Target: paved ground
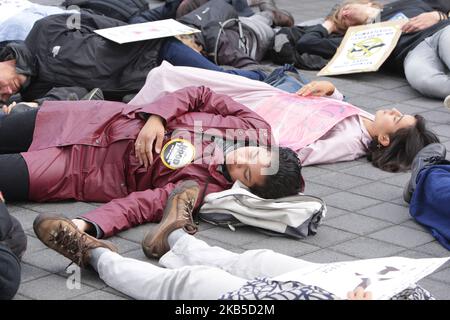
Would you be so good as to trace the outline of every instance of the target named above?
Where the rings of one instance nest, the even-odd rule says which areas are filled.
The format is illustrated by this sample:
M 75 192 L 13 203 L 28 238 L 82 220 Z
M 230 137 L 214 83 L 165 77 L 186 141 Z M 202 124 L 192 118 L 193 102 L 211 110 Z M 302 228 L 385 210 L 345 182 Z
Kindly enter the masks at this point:
M 416 258 L 449 256 L 450 252 L 437 243 L 427 231 L 412 220 L 402 199 L 402 188 L 409 177 L 408 173 L 392 174 L 373 168 L 365 159 L 357 161 L 304 168 L 307 185 L 306 193 L 322 197 L 328 205 L 328 214 L 317 235 L 302 241 L 269 237 L 247 229 L 239 229 L 235 232 L 201 223 L 198 237 L 213 245 L 218 245 L 236 252 L 259 248 L 270 248 L 292 256 L 316 262 L 328 262 L 381 257 L 392 255 Z M 97 204 L 72 202 L 50 204 L 20 203 L 8 205 L 12 214 L 21 221 L 28 235 L 29 245 L 23 260 L 22 284 L 15 299 L 128 299 L 124 295 L 108 287 L 93 272 L 84 272 L 81 279 L 82 285 L 80 289 L 69 290 L 66 286 L 68 260 L 48 249 L 36 239 L 32 229 L 32 222 L 39 213 L 46 212 L 63 213 L 71 218 L 95 208 Z M 332 78 L 332 80 L 352 103 L 370 112 L 383 107 L 397 107 L 401 112 L 421 114 L 430 122 L 431 126 L 440 136 L 444 144 L 450 149 L 450 112 L 442 106 L 442 102 L 424 98 L 411 88 L 403 78 L 377 73 Z M 334 0 L 277 0 L 280 6 L 293 13 L 297 22 L 318 18 L 327 13 Z M 156 225 L 149 224 L 121 233 L 112 239 L 125 256 L 145 260 L 139 244 L 146 230 Z M 450 263 L 419 283 L 440 299 L 450 299 Z M 58 0 L 41 0 L 36 2 L 54 5 Z M 314 72 L 306 72 L 311 78 L 315 78 Z

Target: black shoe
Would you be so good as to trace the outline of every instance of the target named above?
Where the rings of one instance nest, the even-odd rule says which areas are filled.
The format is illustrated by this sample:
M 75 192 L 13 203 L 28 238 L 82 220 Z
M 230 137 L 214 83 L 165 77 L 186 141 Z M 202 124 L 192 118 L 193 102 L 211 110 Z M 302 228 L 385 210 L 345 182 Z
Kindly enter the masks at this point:
M 99 88 L 95 88 L 89 92 L 84 96 L 79 100 L 104 100 L 104 96 L 102 90 Z
M 445 146 L 439 143 L 433 143 L 423 148 L 415 157 L 412 163 L 411 170 L 411 177 L 407 184 L 405 185 L 403 195 L 404 200 L 409 204 L 414 191 L 416 187 L 416 183 L 417 177 L 420 171 L 426 167 L 433 165 L 439 164 L 445 161 L 446 154 L 446 150 Z

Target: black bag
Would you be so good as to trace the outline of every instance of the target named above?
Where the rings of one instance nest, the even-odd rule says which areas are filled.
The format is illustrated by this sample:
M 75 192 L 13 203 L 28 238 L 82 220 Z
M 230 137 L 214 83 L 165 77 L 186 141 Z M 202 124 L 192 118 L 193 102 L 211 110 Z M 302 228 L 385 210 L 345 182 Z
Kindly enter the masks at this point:
M 268 54 L 268 58 L 274 62 L 281 65 L 286 64 L 293 64 L 295 67 L 308 70 L 318 70 L 323 68 L 329 61 L 320 56 L 306 53 L 301 54 L 296 51 L 296 44 L 301 37 L 307 32 L 308 27 L 295 26 L 293 27 L 283 27 L 276 33 L 272 50 L 269 50 Z
M 126 22 L 133 16 L 145 10 L 149 9 L 148 3 L 144 0 L 65 0 L 62 5 L 66 7 L 73 6 L 77 6 L 81 8 L 90 10 L 96 14 L 102 15 L 119 20 Z

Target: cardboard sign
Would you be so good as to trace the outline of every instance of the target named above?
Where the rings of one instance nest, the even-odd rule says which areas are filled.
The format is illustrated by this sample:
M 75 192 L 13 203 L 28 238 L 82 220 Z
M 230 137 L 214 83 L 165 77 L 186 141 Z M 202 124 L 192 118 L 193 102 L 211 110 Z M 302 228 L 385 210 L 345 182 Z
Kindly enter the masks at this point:
M 297 281 L 309 285 L 314 285 L 324 289 L 334 294 L 343 299 L 347 299 L 347 292 L 355 290 L 358 286 L 364 288 L 364 290 L 372 292 L 373 298 L 379 300 L 389 299 L 396 294 L 414 284 L 434 271 L 449 260 L 449 258 L 414 259 L 399 257 L 382 258 L 319 264 L 314 264 L 273 278 L 274 280 L 287 281 Z
M 402 32 L 401 27 L 408 20 L 397 20 L 367 25 L 352 27 L 348 29 L 336 53 L 331 60 L 318 74 L 318 76 L 324 76 L 377 71 L 395 48 Z
M 103 37 L 120 44 L 133 42 L 152 39 L 161 38 L 185 34 L 190 34 L 200 32 L 200 30 L 187 26 L 172 19 L 166 19 L 152 22 L 142 23 L 122 26 L 97 30 L 95 32 Z

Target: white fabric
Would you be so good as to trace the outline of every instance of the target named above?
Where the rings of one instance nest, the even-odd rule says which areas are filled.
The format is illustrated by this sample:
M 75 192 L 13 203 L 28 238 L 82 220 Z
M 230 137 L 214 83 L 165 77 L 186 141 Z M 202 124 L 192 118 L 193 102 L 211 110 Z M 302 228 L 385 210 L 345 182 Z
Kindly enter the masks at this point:
M 148 75 L 145 85 L 130 103 L 137 105 L 148 103 L 153 101 L 166 93 L 175 91 L 188 86 L 207 86 L 217 93 L 226 94 L 238 102 L 254 110 L 267 99 L 284 91 L 262 82 L 235 75 L 197 68 L 173 66 L 165 60 L 160 66 L 151 70 Z M 299 153 L 300 159 L 304 165 L 311 165 L 321 163 L 330 163 L 341 161 L 353 160 L 365 154 L 367 150 L 366 141 L 371 139 L 368 134 L 364 135 L 358 134 L 365 131 L 361 122 L 346 119 L 341 122 L 341 126 L 335 126 L 334 130 L 313 144 L 303 153 Z M 360 114 L 368 118 L 374 117 L 361 109 Z M 331 96 L 342 100 L 342 95 L 337 91 Z
M 322 217 L 324 217 L 326 212 L 326 207 L 324 202 L 320 199 L 304 195 L 294 196 L 273 200 L 263 199 L 251 193 L 237 180 L 231 188 L 224 191 L 210 194 L 205 197 L 204 202 L 200 210 L 201 213 L 223 213 L 230 214 L 243 223 L 249 225 L 281 233 L 285 233 L 287 227 L 297 228 L 310 220 L 317 212 L 322 211 Z
M 189 300 L 198 299 L 205 300 L 218 299 L 222 294 L 239 289 L 247 282 L 247 280 L 237 277 L 217 268 L 205 266 L 188 266 L 173 270 L 158 267 L 150 263 L 123 257 L 116 253 L 109 251 L 100 256 L 97 268 L 100 278 L 111 287 L 135 299 L 144 300 Z

